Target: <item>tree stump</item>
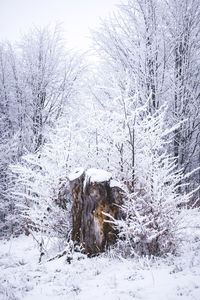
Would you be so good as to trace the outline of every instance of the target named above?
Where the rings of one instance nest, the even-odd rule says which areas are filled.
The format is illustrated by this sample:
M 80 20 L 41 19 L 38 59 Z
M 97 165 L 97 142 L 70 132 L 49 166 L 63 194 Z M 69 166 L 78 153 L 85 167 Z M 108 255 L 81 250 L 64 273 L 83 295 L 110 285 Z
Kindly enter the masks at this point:
M 72 214 L 73 222 L 72 240 L 83 246 L 85 253 L 91 256 L 104 251 L 109 246 L 115 243 L 116 239 L 116 232 L 112 224 L 108 222 L 112 219 L 107 215 L 109 215 L 116 219 L 120 219 L 120 210 L 119 205 L 122 204 L 122 190 L 116 182 L 111 179 L 111 173 L 98 169 L 90 169 L 86 171 L 82 169 L 77 169 L 74 173 L 70 174 L 69 177 L 73 202 Z

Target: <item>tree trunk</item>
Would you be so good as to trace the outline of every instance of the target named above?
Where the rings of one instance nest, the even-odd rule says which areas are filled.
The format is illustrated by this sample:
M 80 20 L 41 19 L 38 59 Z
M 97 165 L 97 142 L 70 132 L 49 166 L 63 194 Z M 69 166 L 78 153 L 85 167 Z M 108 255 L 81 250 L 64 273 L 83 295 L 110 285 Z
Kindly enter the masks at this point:
M 68 176 L 71 184 L 71 190 L 74 203 L 72 211 L 73 219 L 73 223 L 72 240 L 83 246 L 84 252 L 90 256 L 92 256 L 102 252 L 116 241 L 116 231 L 111 223 L 107 222 L 113 219 L 107 215 L 109 215 L 116 219 L 120 218 L 120 212 L 119 205 L 122 204 L 122 189 L 114 183 L 115 181 L 111 180 L 111 174 L 105 171 L 96 169 L 90 169 L 85 172 L 80 170 L 76 172 L 77 176 L 72 175 Z

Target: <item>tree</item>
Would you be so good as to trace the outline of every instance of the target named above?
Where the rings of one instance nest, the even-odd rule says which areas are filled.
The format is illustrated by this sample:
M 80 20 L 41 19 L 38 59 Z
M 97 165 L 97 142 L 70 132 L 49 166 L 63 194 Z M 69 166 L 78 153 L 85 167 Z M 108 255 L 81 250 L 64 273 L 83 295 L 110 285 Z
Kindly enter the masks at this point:
M 38 233 L 40 238 L 38 240 L 38 235 L 35 237 L 39 244 L 41 243 L 42 251 L 47 254 L 52 242 L 56 245 L 60 244 L 63 248 L 69 238 L 71 231 L 71 200 L 69 190 L 69 184 L 67 180 L 67 166 L 69 161 L 68 134 L 68 129 L 62 131 L 61 135 L 49 133 L 48 140 L 42 148 L 35 153 L 31 153 L 24 155 L 19 163 L 12 166 L 13 177 L 15 175 L 15 184 L 12 190 L 12 195 L 15 200 L 15 204 L 19 211 L 18 215 L 21 231 L 34 236 Z
M 184 170 L 184 173 L 191 172 L 199 162 L 199 146 L 199 106 L 199 63 L 198 58 L 200 54 L 199 49 L 200 38 L 199 31 L 200 9 L 199 1 L 193 0 L 186 0 L 182 1 L 176 0 L 171 1 L 166 1 L 166 9 L 167 13 L 165 17 L 165 21 L 168 34 L 169 45 L 171 45 L 170 52 L 171 53 L 168 67 L 169 83 L 171 87 L 169 91 L 169 97 L 171 100 L 171 118 L 174 123 L 184 121 L 175 133 L 174 144 L 174 155 L 176 158 L 177 167 Z M 195 188 L 199 184 L 197 176 L 193 175 L 193 184 Z
M 138 108 L 148 102 L 149 108 L 149 112 L 153 114 L 166 99 L 166 85 L 165 87 L 166 65 L 167 59 L 164 35 L 164 31 L 161 25 L 161 9 L 158 1 L 148 0 L 150 1 L 128 1 L 126 4 L 120 5 L 120 10 L 118 14 L 102 24 L 100 30 L 94 33 L 97 51 L 101 60 L 100 74 L 97 80 L 97 84 L 99 88 L 94 91 L 95 97 L 99 106 L 110 109 L 110 120 L 113 120 L 113 110 L 117 115 L 115 120 L 117 129 L 123 132 L 123 139 L 117 141 L 109 140 L 112 150 L 116 146 L 115 158 L 117 154 L 122 173 L 126 173 L 125 168 L 131 170 L 132 175 L 128 175 L 129 180 L 134 188 L 135 174 L 136 148 L 135 137 L 135 113 Z M 129 158 L 127 154 L 127 145 L 129 149 Z M 112 134 L 114 135 L 116 140 L 116 134 Z M 122 178 L 127 177 L 123 175 Z
M 178 190 L 181 178 L 183 178 L 182 172 L 176 172 L 176 162 L 175 158 L 168 154 L 166 150 L 166 143 L 173 142 L 172 132 L 176 131 L 179 124 L 169 130 L 165 125 L 166 106 L 162 106 L 158 111 L 151 115 L 147 109 L 144 117 L 138 128 L 140 135 L 137 136 L 138 151 L 137 158 L 137 182 L 135 191 L 126 195 L 122 209 L 125 218 L 119 221 L 111 219 L 117 227 L 119 231 L 119 241 L 124 247 L 123 251 L 127 251 L 132 255 L 155 255 L 162 256 L 169 252 L 173 253 L 178 245 L 179 241 L 178 230 L 182 216 L 180 214 L 179 207 L 180 203 L 188 200 L 190 195 L 181 195 Z
M 199 1 L 193 0 L 170 0 L 165 3 L 155 0 L 139 1 L 129 1 L 121 6 L 118 14 L 102 24 L 101 28 L 95 35 L 96 47 L 102 62 L 98 83 L 99 89 L 94 92 L 97 101 L 105 106 L 119 96 L 132 99 L 137 97 L 138 101 L 128 107 L 134 110 L 148 101 L 149 105 L 149 111 L 153 114 L 166 100 L 168 103 L 168 113 L 165 118 L 170 127 L 177 123 L 181 124 L 175 133 L 173 146 L 171 145 L 168 151 L 173 151 L 176 160 L 177 170 L 184 169 L 185 174 L 194 170 L 199 162 L 199 94 L 199 29 Z M 132 131 L 132 138 L 128 140 L 132 145 L 132 152 L 130 159 L 134 170 L 135 144 Z M 200 172 L 191 178 L 187 178 L 187 182 L 193 180 L 194 188 L 198 186 Z M 116 144 L 120 156 L 123 152 L 124 144 Z M 187 184 L 182 191 L 188 188 Z
M 7 232 L 10 228 L 6 222 L 6 218 L 9 211 L 13 211 L 13 203 L 10 202 L 8 196 L 7 191 L 11 183 L 11 179 L 9 175 L 9 166 L 10 162 L 15 160 L 17 153 L 15 130 L 16 128 L 15 124 L 16 120 L 16 115 L 12 113 L 15 112 L 15 102 L 11 101 L 12 97 L 11 86 L 12 88 L 12 78 L 11 71 L 9 63 L 9 51 L 7 43 L 1 43 L 0 46 L 0 221 L 1 233 Z
M 162 20 L 161 9 L 158 1 L 154 0 L 139 0 L 135 1 L 128 1 L 127 3 L 120 5 L 120 10 L 118 14 L 103 24 L 99 31 L 95 33 L 95 39 L 100 56 L 103 61 L 107 61 L 106 65 L 108 70 L 110 69 L 114 73 L 120 87 L 123 91 L 125 85 L 122 74 L 129 74 L 131 87 L 129 96 L 139 92 L 141 105 L 145 103 L 146 99 L 150 99 L 149 104 L 149 108 L 153 113 L 159 106 L 159 102 L 161 98 L 164 100 L 165 81 L 166 55 L 164 32 L 162 25 Z
M 4 204 L 6 203 L 14 207 L 14 198 L 10 195 L 10 190 L 14 184 L 14 177 L 8 165 L 19 162 L 24 154 L 37 152 L 43 145 L 47 136 L 47 131 L 54 127 L 56 122 L 65 114 L 66 117 L 70 115 L 69 109 L 73 104 L 79 92 L 80 80 L 85 69 L 82 57 L 65 49 L 60 30 L 57 26 L 53 30 L 47 27 L 43 29 L 35 28 L 25 35 L 24 35 L 19 44 L 13 46 L 7 42 L 0 45 L 0 89 L 1 111 L 0 120 L 1 146 L 0 150 L 1 162 L 0 161 L 1 174 L 0 178 L 1 184 L 0 193 L 2 204 L 2 216 L 10 215 Z
M 48 28 L 39 29 L 35 28 L 29 33 L 24 36 L 21 42 L 21 58 L 23 63 L 24 79 L 26 84 L 25 89 L 25 97 L 29 101 L 28 105 L 30 106 L 29 117 L 31 121 L 32 136 L 31 151 L 37 151 L 44 141 L 45 135 L 45 126 L 53 124 L 64 112 L 63 108 L 67 106 L 75 91 L 76 82 L 77 82 L 82 74 L 83 69 L 83 65 L 78 57 L 64 50 L 64 46 L 59 27 L 55 27 L 52 31 Z

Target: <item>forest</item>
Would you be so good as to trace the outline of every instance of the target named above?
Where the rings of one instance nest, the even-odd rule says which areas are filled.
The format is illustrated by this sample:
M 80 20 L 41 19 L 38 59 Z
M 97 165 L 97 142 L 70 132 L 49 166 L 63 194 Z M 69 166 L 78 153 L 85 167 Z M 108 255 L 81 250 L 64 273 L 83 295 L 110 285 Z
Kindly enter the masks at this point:
M 156 268 L 154 264 L 169 266 L 181 277 L 186 268 L 193 286 L 173 287 L 169 299 L 198 299 L 200 292 L 199 280 L 200 276 L 200 74 L 200 0 L 129 0 L 120 4 L 117 13 L 102 21 L 98 28 L 91 30 L 93 48 L 89 52 L 81 53 L 67 47 L 62 34 L 62 26 L 35 27 L 24 33 L 17 43 L 0 41 L 0 241 L 3 252 L 9 241 L 34 244 L 37 251 L 35 264 L 58 263 L 59 259 L 63 259 L 62 263 L 78 265 L 79 261 L 87 261 L 92 269 L 94 259 L 98 267 L 95 272 L 103 272 L 103 267 L 111 268 L 104 259 L 113 260 L 116 264 L 123 264 L 122 270 L 128 269 L 128 262 L 134 265 L 135 270 L 140 263 L 142 272 L 147 269 Z M 84 173 L 83 189 L 97 186 L 116 187 L 121 199 L 117 206 L 121 214 L 114 215 L 108 210 L 102 210 L 104 226 L 111 226 L 116 240 L 110 245 L 106 244 L 91 258 L 87 257 L 87 249 L 73 233 L 77 216 L 73 206 L 76 199 L 71 184 Z M 48 299 L 44 297 L 24 297 L 36 287 L 13 288 L 9 272 L 0 277 L 0 299 Z M 119 292 L 115 286 L 115 294 L 102 295 L 97 299 L 159 299 L 158 294 L 146 295 L 137 290 L 133 293 L 127 289 L 127 294 L 123 294 L 121 285 Z M 75 287 L 71 290 L 72 282 L 68 292 L 62 289 L 62 297 L 52 293 L 54 299 L 93 299 L 93 295 L 81 293 L 83 288 Z M 0 251 L 0 265 L 4 267 L 6 254 Z M 78 230 L 87 230 L 87 226 Z M 27 265 L 22 262 L 18 265 Z

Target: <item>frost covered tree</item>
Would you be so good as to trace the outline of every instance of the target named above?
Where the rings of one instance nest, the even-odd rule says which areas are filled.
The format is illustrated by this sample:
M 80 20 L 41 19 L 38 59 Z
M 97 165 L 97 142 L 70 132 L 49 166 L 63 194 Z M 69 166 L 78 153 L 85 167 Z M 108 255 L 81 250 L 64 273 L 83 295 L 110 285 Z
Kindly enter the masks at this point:
M 28 104 L 30 108 L 29 115 L 29 119 L 31 120 L 32 140 L 31 147 L 33 147 L 32 151 L 36 151 L 43 143 L 45 136 L 45 126 L 51 125 L 64 113 L 64 108 L 69 104 L 70 98 L 76 91 L 76 83 L 79 79 L 82 73 L 83 65 L 78 57 L 64 49 L 64 45 L 59 28 L 57 26 L 52 30 L 46 28 L 40 29 L 36 28 L 27 34 L 22 38 L 20 46 L 21 50 L 21 58 L 23 62 L 24 79 L 26 83 L 25 90 L 25 95 L 29 102 Z
M 143 105 L 148 102 L 149 110 L 152 114 L 156 111 L 165 99 L 166 89 L 165 84 L 166 54 L 164 34 L 161 19 L 161 8 L 158 1 L 129 1 L 119 6 L 119 13 L 103 23 L 99 30 L 94 33 L 95 43 L 101 62 L 99 73 L 99 78 L 96 79 L 97 84 L 95 90 L 93 87 L 94 98 L 99 109 L 107 112 L 109 130 L 105 130 L 100 133 L 101 129 L 98 129 L 100 138 L 104 136 L 107 146 L 107 158 L 112 166 L 120 167 L 121 179 L 129 181 L 134 187 L 135 175 L 136 147 L 134 126 L 136 110 Z M 106 136 L 105 132 L 111 133 Z M 115 157 L 115 161 L 111 160 Z
M 112 220 L 119 230 L 119 241 L 125 249 L 123 251 L 127 251 L 132 255 L 163 255 L 170 252 L 174 252 L 179 243 L 178 229 L 181 219 L 179 208 L 180 203 L 188 200 L 191 195 L 181 195 L 178 190 L 180 181 L 183 176 L 181 172 L 177 172 L 176 167 L 176 159 L 166 151 L 166 144 L 173 143 L 173 138 L 172 133 L 181 125 L 177 125 L 170 129 L 166 128 L 165 122 L 166 106 L 162 107 L 152 115 L 146 110 L 145 116 L 138 127 L 140 133 L 137 137 L 137 181 L 134 192 L 127 193 L 122 207 L 122 211 L 124 215 L 124 219 L 119 221 Z
M 136 121 L 136 116 L 141 113 L 141 106 L 139 102 L 139 92 L 134 94 L 133 96 L 130 96 L 130 79 L 128 75 L 124 78 L 124 83 L 126 79 L 126 84 L 124 87 L 123 94 L 116 81 L 115 82 L 113 77 L 113 83 L 116 83 L 114 91 L 111 91 L 113 95 L 112 101 L 104 101 L 102 105 L 98 100 L 94 99 L 94 106 L 97 111 L 96 116 L 99 125 L 97 129 L 98 137 L 98 154 L 96 159 L 102 167 L 112 172 L 113 175 L 120 180 L 126 180 L 134 189 L 135 177 L 136 147 L 135 141 L 136 129 L 137 126 Z M 102 98 L 101 89 L 101 85 L 97 91 L 96 96 Z
M 166 1 L 166 13 L 163 19 L 165 20 L 166 28 L 168 32 L 169 50 L 171 54 L 169 58 L 168 69 L 168 84 L 170 85 L 169 96 L 171 106 L 170 109 L 171 120 L 175 123 L 185 120 L 180 127 L 176 130 L 174 140 L 174 156 L 176 157 L 177 167 L 182 168 L 184 173 L 191 172 L 199 163 L 199 120 L 199 93 L 200 89 L 199 82 L 199 61 L 200 37 L 199 32 L 200 8 L 199 1 L 193 0 L 186 0 L 182 1 L 176 0 L 171 1 Z M 194 174 L 192 180 L 195 188 L 199 183 L 198 177 Z
M 21 162 L 12 166 L 13 175 L 16 174 L 15 185 L 12 191 L 16 206 L 19 211 L 18 217 L 20 222 L 21 230 L 27 234 L 32 234 L 39 244 L 42 243 L 42 250 L 46 254 L 53 243 L 57 244 L 66 242 L 70 236 L 71 228 L 71 203 L 68 183 L 67 178 L 70 148 L 69 147 L 69 139 L 70 133 L 67 128 L 61 130 L 63 131 L 56 130 L 56 134 L 52 133 L 48 135 L 45 145 L 36 153 L 30 153 L 22 157 Z M 38 241 L 38 235 L 35 234 L 38 233 L 40 238 Z
M 143 1 L 143 0 L 129 1 L 119 6 L 119 13 L 102 24 L 101 28 L 94 34 L 97 49 L 102 60 L 105 64 L 103 71 L 113 73 L 122 91 L 125 85 L 124 76 L 128 74 L 132 81 L 131 87 L 129 95 L 134 95 L 135 91 L 140 93 L 140 101 L 143 105 L 149 97 L 149 108 L 152 112 L 159 107 L 159 102 L 161 98 L 164 100 L 165 80 L 166 57 L 164 33 L 162 26 L 161 8 L 158 1 L 154 0 Z
M 105 106 L 120 95 L 133 98 L 137 95 L 138 99 L 137 106 L 149 102 L 149 111 L 153 114 L 166 100 L 168 103 L 168 112 L 166 116 L 166 122 L 171 126 L 177 123 L 181 123 L 180 127 L 175 131 L 174 142 L 170 147 L 169 151 L 173 151 L 173 154 L 176 158 L 177 169 L 183 169 L 185 174 L 194 170 L 199 162 L 199 77 L 199 63 L 198 59 L 199 55 L 199 1 L 194 0 L 188 1 L 169 0 L 165 2 L 154 0 L 143 1 L 139 0 L 137 1 L 129 1 L 119 6 L 119 13 L 102 24 L 101 28 L 95 34 L 96 47 L 100 57 L 101 61 L 100 79 L 97 80 L 98 89 L 94 92 L 97 102 Z M 187 178 L 186 182 L 193 181 L 194 188 L 198 186 L 200 173 L 193 174 L 193 178 Z M 119 152 L 123 152 L 124 144 L 121 143 L 117 145 Z M 127 95 L 127 85 L 129 85 L 129 90 Z M 130 109 L 136 109 L 133 104 Z M 182 188 L 183 194 L 186 186 Z
M 12 45 L 7 42 L 0 45 L 0 86 L 1 110 L 0 121 L 1 143 L 1 186 L 0 190 L 1 196 L 1 213 L 4 217 L 6 210 L 4 203 L 10 203 L 14 201 L 13 196 L 11 197 L 10 189 L 14 183 L 12 174 L 9 168 L 10 164 L 18 162 L 24 154 L 37 152 L 44 143 L 47 133 L 63 115 L 70 116 L 70 108 L 75 100 L 80 88 L 80 82 L 84 69 L 84 65 L 83 58 L 71 51 L 65 49 L 64 43 L 61 36 L 61 30 L 57 27 L 52 29 L 47 27 L 42 29 L 35 28 L 23 36 L 19 44 Z
M 17 150 L 18 146 L 17 141 L 16 126 L 17 120 L 15 112 L 16 110 L 16 104 L 13 97 L 12 92 L 12 74 L 9 62 L 9 48 L 7 43 L 1 43 L 0 46 L 0 222 L 1 232 L 7 232 L 9 228 L 7 225 L 6 220 L 9 211 L 13 211 L 13 203 L 9 201 L 8 193 L 7 193 L 12 180 L 9 175 L 9 163 L 14 162 L 17 155 Z

